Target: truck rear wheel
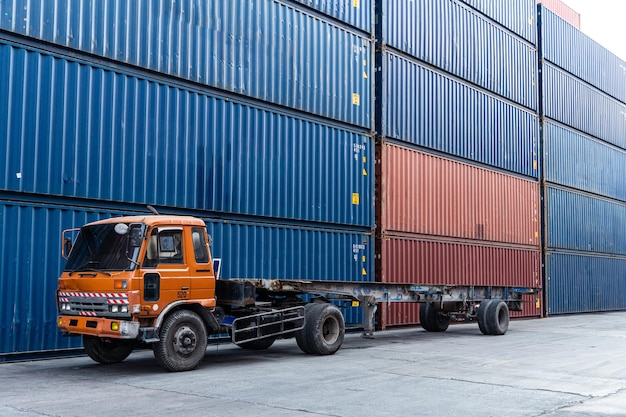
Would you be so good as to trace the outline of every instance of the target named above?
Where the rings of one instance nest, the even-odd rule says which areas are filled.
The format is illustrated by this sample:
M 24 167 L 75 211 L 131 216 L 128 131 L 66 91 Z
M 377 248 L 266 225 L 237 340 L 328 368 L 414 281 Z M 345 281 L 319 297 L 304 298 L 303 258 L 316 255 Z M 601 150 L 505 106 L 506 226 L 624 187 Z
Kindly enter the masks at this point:
M 103 339 L 95 336 L 83 335 L 83 344 L 86 352 L 91 359 L 102 364 L 111 364 L 121 362 L 129 356 L 133 349 L 133 348 L 129 342 L 115 339 Z
M 420 323 L 423 328 L 427 331 L 432 332 L 441 332 L 446 331 L 449 326 L 450 320 L 447 314 L 436 311 L 432 304 L 428 303 L 424 303 L 420 305 Z
M 335 306 L 329 303 L 314 303 L 305 305 L 305 327 L 296 332 L 296 340 L 298 345 L 302 351 L 309 354 L 328 355 L 334 354 L 341 346 L 343 342 L 345 333 L 345 322 L 341 311 Z
M 207 333 L 202 319 L 194 312 L 187 310 L 178 310 L 167 317 L 160 331 L 160 341 L 155 344 L 153 348 L 154 355 L 158 363 L 164 368 L 170 371 L 186 371 L 194 369 L 204 357 L 206 352 L 207 340 Z
M 508 329 L 510 319 L 509 316 L 509 310 L 507 304 L 503 301 L 495 301 L 490 304 L 487 310 L 487 325 L 490 331 L 490 335 L 504 335 Z
M 495 301 L 493 300 L 485 300 L 481 302 L 477 312 L 477 319 L 480 331 L 485 335 L 491 334 L 491 330 L 489 328 L 488 324 L 487 315 L 489 308 Z

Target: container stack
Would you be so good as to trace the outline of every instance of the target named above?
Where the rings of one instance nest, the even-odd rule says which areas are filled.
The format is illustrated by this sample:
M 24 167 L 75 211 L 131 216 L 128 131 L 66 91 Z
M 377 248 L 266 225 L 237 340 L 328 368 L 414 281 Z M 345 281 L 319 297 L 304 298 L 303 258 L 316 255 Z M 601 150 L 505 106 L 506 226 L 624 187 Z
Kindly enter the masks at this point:
M 542 89 L 541 108 L 544 163 L 545 239 L 545 267 L 547 310 L 548 314 L 587 312 L 626 309 L 626 188 L 622 172 L 626 164 L 626 63 L 598 44 L 551 11 L 541 5 L 538 9 L 541 40 L 540 45 L 540 62 Z
M 414 282 L 435 284 L 541 286 L 540 211 L 538 156 L 538 109 L 535 0 L 510 2 L 437 0 L 416 2 L 378 2 L 378 9 L 376 98 L 377 154 L 376 211 L 376 278 L 384 283 Z M 419 319 L 418 305 L 391 304 L 380 308 L 379 324 L 383 327 L 417 323 Z M 521 314 L 525 316 L 541 316 L 541 305 L 533 299 Z
M 309 1 L 235 0 L 226 2 L 178 1 L 90 1 L 64 0 L 33 5 L 9 0 L 0 2 L 0 128 L 3 175 L 0 179 L 0 229 L 2 233 L 0 267 L 0 354 L 46 351 L 80 346 L 77 339 L 60 339 L 56 326 L 55 287 L 64 262 L 60 257 L 60 231 L 105 217 L 148 212 L 144 205 L 155 205 L 162 213 L 195 215 L 204 219 L 212 236 L 214 256 L 222 259 L 222 278 L 244 277 L 373 281 L 374 178 L 372 5 L 368 0 L 346 0 L 340 9 Z M 361 322 L 358 309 L 347 309 L 346 322 Z

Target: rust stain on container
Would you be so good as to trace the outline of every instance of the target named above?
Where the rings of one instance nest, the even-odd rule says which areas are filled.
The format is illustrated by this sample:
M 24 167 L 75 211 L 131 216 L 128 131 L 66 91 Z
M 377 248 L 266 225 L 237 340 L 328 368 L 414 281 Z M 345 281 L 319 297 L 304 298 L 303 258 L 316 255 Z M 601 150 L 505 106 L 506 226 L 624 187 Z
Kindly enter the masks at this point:
M 393 144 L 385 143 L 379 151 L 381 162 L 379 170 L 378 186 L 381 199 L 381 206 L 378 212 L 378 223 L 384 232 L 404 232 L 534 246 L 540 246 L 539 230 L 540 226 L 539 216 L 540 208 L 539 183 L 530 180 Z

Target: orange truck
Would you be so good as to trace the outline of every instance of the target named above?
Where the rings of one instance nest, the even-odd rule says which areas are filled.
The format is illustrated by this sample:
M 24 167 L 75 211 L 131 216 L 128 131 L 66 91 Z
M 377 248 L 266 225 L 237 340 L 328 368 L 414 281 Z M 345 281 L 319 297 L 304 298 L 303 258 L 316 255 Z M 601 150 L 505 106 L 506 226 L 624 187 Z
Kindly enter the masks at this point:
M 477 321 L 483 334 L 505 334 L 509 324 L 509 310 L 521 310 L 523 294 L 537 294 L 536 288 L 449 286 L 265 279 L 220 279 L 211 255 L 209 239 L 204 221 L 195 217 L 159 215 L 155 212 L 151 215 L 113 218 L 90 223 L 80 228 L 64 231 L 62 254 L 68 260 L 57 284 L 58 329 L 70 336 L 82 336 L 84 348 L 90 358 L 102 364 L 120 363 L 137 347 L 151 347 L 158 364 L 170 371 L 184 371 L 194 369 L 204 357 L 209 336 L 228 334 L 234 343 L 245 349 L 267 349 L 279 338 L 295 337 L 298 346 L 305 353 L 323 355 L 334 354 L 342 345 L 345 332 L 344 318 L 338 305 L 348 303 L 362 306 L 364 336 L 372 336 L 374 314 L 378 302 L 421 302 L 420 319 L 422 327 L 429 331 L 445 331 L 451 321 Z

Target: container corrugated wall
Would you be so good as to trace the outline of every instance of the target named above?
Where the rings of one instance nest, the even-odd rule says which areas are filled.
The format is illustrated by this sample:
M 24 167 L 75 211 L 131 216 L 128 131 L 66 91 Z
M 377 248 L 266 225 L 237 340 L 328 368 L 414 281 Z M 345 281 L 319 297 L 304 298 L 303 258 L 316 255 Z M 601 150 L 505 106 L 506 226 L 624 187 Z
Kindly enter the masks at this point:
M 536 246 L 539 247 L 539 215 L 540 207 L 538 182 L 528 180 L 392 144 L 383 144 L 382 149 L 382 167 L 380 201 L 382 214 L 380 227 L 383 232 L 397 231 Z
M 382 21 L 382 42 L 392 47 L 497 94 L 536 111 L 538 105 L 537 74 L 537 51 L 535 46 L 520 38 L 465 5 L 452 0 L 406 2 L 383 2 Z
M 579 192 L 548 186 L 545 192 L 546 216 L 546 246 L 550 249 L 561 249 L 592 252 L 598 253 L 626 255 L 626 203 L 595 196 Z
M 344 22 L 365 32 L 371 33 L 373 29 L 373 22 L 372 17 L 374 10 L 374 0 L 292 0 L 292 1 L 303 4 Z
M 578 30 L 582 29 L 580 28 L 580 14 L 566 4 L 559 0 L 536 0 L 537 4 L 541 4 L 543 7 L 541 10 L 549 9 L 554 14 L 559 17 Z M 540 37 L 543 40 L 545 40 L 545 35 L 543 32 Z M 543 17 L 539 15 L 538 18 L 540 19 Z
M 4 255 L 0 259 L 0 288 L 3 299 L 0 305 L 0 354 L 33 352 L 80 347 L 80 338 L 63 338 L 57 328 L 55 290 L 64 262 L 60 255 L 61 247 L 60 235 L 62 230 L 100 219 L 138 212 L 90 208 L 77 208 L 73 199 L 35 203 L 9 201 L 0 199 L 0 249 Z M 296 278 L 326 280 L 373 281 L 373 243 L 371 234 L 332 229 L 299 227 L 268 223 L 234 222 L 205 218 L 207 228 L 213 239 L 213 256 L 222 258 L 222 273 L 224 277 Z M 361 314 L 358 309 L 350 308 L 345 311 L 347 323 L 361 323 Z
M 543 58 L 620 101 L 626 104 L 626 63 L 621 59 L 589 37 L 569 24 L 554 13 L 544 7 L 539 7 L 539 12 L 541 36 L 541 52 Z
M 0 73 L 8 76 L 0 78 L 0 135 L 10 139 L 0 145 L 4 161 L 0 189 L 95 199 L 191 208 L 220 212 L 373 227 L 373 140 L 362 133 L 308 119 L 302 116 L 133 75 L 58 56 L 0 42 Z
M 620 200 L 626 202 L 626 181 L 624 181 L 624 171 L 616 168 L 621 167 L 626 167 L 626 150 L 618 148 L 563 126 L 547 121 L 543 125 L 545 178 L 548 182 Z
M 459 0 L 471 6 L 485 15 L 527 40 L 532 44 L 536 44 L 537 37 L 536 24 L 536 11 L 535 0 L 496 1 L 492 0 Z
M 381 90 L 380 115 L 382 119 L 379 128 L 381 135 L 502 169 L 534 178 L 538 177 L 537 160 L 539 127 L 537 113 L 511 103 L 426 65 L 391 52 L 384 52 L 382 58 L 382 79 L 378 80 Z
M 626 104 L 617 100 L 551 64 L 544 62 L 542 67 L 543 87 L 543 110 L 544 116 L 606 141 L 622 148 L 626 148 Z
M 226 2 L 204 2 L 196 0 L 170 1 L 137 1 L 113 0 L 109 1 L 65 0 L 24 5 L 20 0 L 0 2 L 0 28 L 12 32 L 109 59 L 252 97 L 368 128 L 372 128 L 372 64 L 373 42 L 368 38 L 281 2 L 262 0 L 230 0 Z
M 547 308 L 549 314 L 579 313 L 590 312 L 622 310 L 626 310 L 626 257 L 615 257 L 601 256 L 585 253 L 568 253 L 548 252 L 546 256 L 546 276 Z

